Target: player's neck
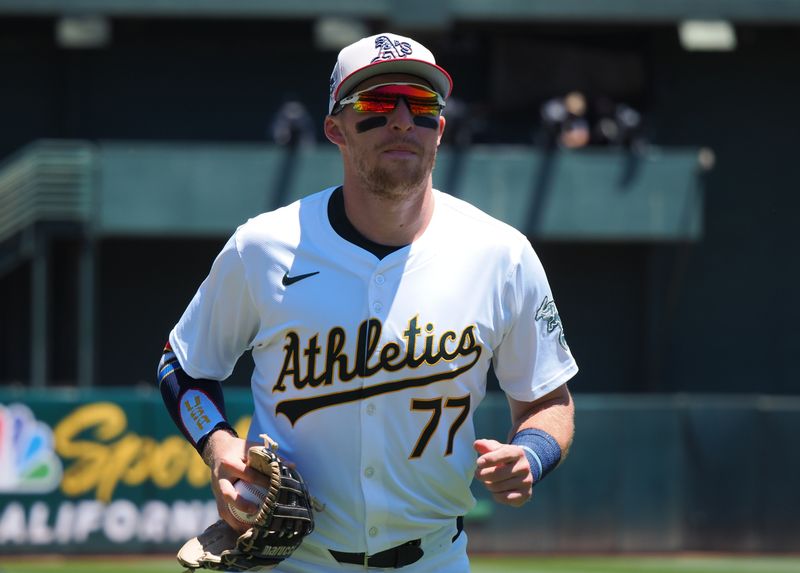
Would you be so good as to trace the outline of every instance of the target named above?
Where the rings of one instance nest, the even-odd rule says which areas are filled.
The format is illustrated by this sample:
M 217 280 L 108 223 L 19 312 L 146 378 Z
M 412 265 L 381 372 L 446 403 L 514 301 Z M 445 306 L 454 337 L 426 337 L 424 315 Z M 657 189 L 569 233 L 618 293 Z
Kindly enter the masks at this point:
M 424 232 L 432 216 L 434 205 L 431 180 L 429 178 L 421 188 L 410 192 L 402 198 L 390 198 L 379 196 L 357 185 L 345 183 L 343 191 L 346 215 L 351 224 L 363 235 L 372 241 L 384 245 L 396 246 L 409 244 L 421 236 Z

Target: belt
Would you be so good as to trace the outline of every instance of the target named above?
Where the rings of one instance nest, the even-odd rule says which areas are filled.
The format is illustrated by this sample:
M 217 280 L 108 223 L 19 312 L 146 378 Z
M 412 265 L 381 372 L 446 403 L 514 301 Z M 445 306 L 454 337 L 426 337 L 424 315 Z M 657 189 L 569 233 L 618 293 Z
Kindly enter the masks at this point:
M 424 553 L 421 547 L 421 539 L 416 539 L 371 555 L 364 553 L 352 553 L 328 550 L 335 560 L 342 563 L 361 565 L 366 567 L 385 568 L 400 568 L 418 561 Z M 458 517 L 456 521 L 457 533 L 452 539 L 454 543 L 463 529 L 463 517 Z
M 364 553 L 349 553 L 329 550 L 331 554 L 338 562 L 361 565 L 368 567 L 387 568 L 400 568 L 418 561 L 423 555 L 423 551 L 420 546 L 421 544 L 421 539 L 417 539 L 372 555 Z

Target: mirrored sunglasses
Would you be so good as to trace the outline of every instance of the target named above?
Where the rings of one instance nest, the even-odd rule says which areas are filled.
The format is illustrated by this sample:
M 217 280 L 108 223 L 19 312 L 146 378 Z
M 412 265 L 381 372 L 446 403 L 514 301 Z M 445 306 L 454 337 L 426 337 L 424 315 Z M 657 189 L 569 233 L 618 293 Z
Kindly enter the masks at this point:
M 394 110 L 400 98 L 404 99 L 413 115 L 438 116 L 445 105 L 445 101 L 440 94 L 422 85 L 407 83 L 394 83 L 390 84 L 380 84 L 365 90 L 357 92 L 340 100 L 335 106 L 332 112 L 334 115 L 342 111 L 345 106 L 351 104 L 356 112 L 365 113 L 388 114 Z

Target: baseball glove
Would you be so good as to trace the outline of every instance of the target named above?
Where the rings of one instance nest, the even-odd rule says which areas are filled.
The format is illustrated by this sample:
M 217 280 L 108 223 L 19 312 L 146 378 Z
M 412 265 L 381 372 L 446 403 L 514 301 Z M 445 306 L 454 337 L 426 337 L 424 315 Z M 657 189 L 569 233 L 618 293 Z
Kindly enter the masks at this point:
M 268 477 L 270 484 L 252 525 L 246 532 L 240 535 L 223 520 L 216 522 L 197 537 L 187 541 L 177 554 L 178 562 L 189 570 L 206 569 L 221 571 L 244 571 L 256 569 L 271 569 L 294 552 L 298 548 L 305 536 L 313 532 L 314 524 L 311 503 L 304 481 L 298 472 L 285 464 L 276 454 L 277 444 L 266 435 L 262 435 L 265 445 L 252 447 L 248 451 L 248 465 Z

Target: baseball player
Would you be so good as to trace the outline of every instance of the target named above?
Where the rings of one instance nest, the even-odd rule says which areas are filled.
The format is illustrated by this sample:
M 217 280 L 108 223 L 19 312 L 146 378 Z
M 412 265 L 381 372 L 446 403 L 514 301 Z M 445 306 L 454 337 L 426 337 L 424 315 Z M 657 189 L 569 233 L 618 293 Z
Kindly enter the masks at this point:
M 520 507 L 532 497 L 532 488 L 564 459 L 572 439 L 574 410 L 566 382 L 577 372 L 544 271 L 528 240 L 521 233 L 461 200 L 432 188 L 432 172 L 445 125 L 442 113 L 453 83 L 427 48 L 410 38 L 384 33 L 355 42 L 340 52 L 330 80 L 329 114 L 324 121 L 324 134 L 342 152 L 343 182 L 245 222 L 228 241 L 170 336 L 161 365 L 161 391 L 173 419 L 210 466 L 221 518 L 240 531 L 246 528 L 232 516 L 228 504 L 247 511 L 254 508 L 235 492 L 234 481 L 259 479 L 245 463 L 245 448 L 266 433 L 280 445 L 279 452 L 301 472 L 314 502 L 315 529 L 275 571 L 314 573 L 397 568 L 407 573 L 469 571 L 462 517 L 475 505 L 469 487 L 474 476 L 499 503 Z M 248 348 L 256 365 L 252 374 L 253 416 L 247 440 L 237 436 L 226 419 L 221 383 Z M 486 375 L 491 364 L 510 404 L 511 424 L 508 443 L 475 437 L 472 418 L 486 392 Z

